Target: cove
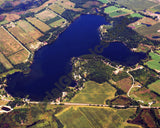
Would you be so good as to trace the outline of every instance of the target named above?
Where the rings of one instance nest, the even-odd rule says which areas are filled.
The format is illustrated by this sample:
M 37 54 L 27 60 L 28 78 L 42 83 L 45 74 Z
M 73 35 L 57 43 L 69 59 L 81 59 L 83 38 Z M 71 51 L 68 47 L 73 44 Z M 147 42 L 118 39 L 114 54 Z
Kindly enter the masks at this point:
M 7 92 L 13 96 L 22 98 L 28 95 L 31 100 L 42 100 L 45 96 L 47 91 L 51 91 L 55 87 L 54 83 L 59 81 L 62 75 L 66 75 L 72 70 L 71 59 L 73 57 L 77 57 L 86 54 L 90 54 L 89 49 L 93 48 L 100 43 L 100 39 L 98 29 L 100 25 L 104 24 L 108 24 L 104 17 L 96 15 L 81 15 L 78 19 L 73 22 L 62 34 L 60 34 L 56 41 L 55 41 L 50 45 L 43 47 L 35 53 L 33 64 L 31 66 L 31 72 L 25 76 L 23 73 L 16 73 L 7 77 L 8 81 L 7 83 L 8 87 L 6 88 Z M 133 65 L 137 63 L 141 59 L 145 57 L 145 54 L 141 53 L 135 53 L 131 51 L 122 43 L 117 42 L 115 43 L 111 43 L 108 47 L 104 49 L 103 53 L 101 54 L 112 61 L 116 61 L 124 65 Z M 71 84 L 74 85 L 74 82 Z

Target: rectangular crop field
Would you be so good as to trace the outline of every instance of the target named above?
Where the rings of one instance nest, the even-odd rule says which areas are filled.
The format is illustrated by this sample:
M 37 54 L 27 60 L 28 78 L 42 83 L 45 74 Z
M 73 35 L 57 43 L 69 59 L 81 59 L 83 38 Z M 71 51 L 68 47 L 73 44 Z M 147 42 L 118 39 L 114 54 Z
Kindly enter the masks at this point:
M 132 80 L 129 76 L 128 78 L 123 78 L 125 79 L 119 80 L 116 84 L 116 86 L 122 90 L 127 93 L 131 87 L 132 85 Z
M 149 89 L 159 94 L 160 94 L 160 80 L 157 80 L 157 81 L 149 85 L 148 84 Z
M 6 69 L 10 69 L 13 68 L 12 64 L 7 60 L 1 52 L 0 53 L 0 63 L 2 63 Z
M 121 9 L 115 6 L 110 6 L 106 8 L 105 8 L 104 12 L 108 14 L 119 10 Z
M 22 50 L 18 52 L 8 57 L 8 58 L 14 65 L 22 63 L 25 63 L 27 60 L 29 56 L 30 55 L 28 51 L 24 50 Z
M 36 40 L 40 37 L 44 35 L 29 23 L 27 21 L 23 20 L 19 20 L 17 23 L 19 27 L 20 27 L 28 34 L 34 39 Z
M 8 31 L 12 33 L 21 43 L 26 44 L 30 43 L 34 41 L 34 39 L 29 35 L 21 28 L 17 25 L 14 27 L 8 28 Z
M 56 115 L 57 117 L 61 122 L 64 126 L 66 128 L 118 128 L 128 126 L 134 126 L 134 128 L 140 128 L 136 125 L 134 125 L 126 123 L 126 122 L 129 118 L 129 117 L 135 113 L 135 109 L 128 109 L 122 110 L 109 108 L 105 108 L 87 107 L 71 107 L 68 109 L 64 110 L 60 113 Z
M 12 37 L 7 31 L 8 30 L 6 30 L 2 27 L 0 27 L 0 34 L 1 32 L 0 37 L 0 43 L 1 41 L 0 46 L 0 51 L 6 56 L 12 55 L 14 53 L 23 49 L 23 48 L 17 41 L 17 40 Z
M 109 16 L 112 17 L 117 17 L 118 16 L 127 14 L 127 13 L 121 10 L 117 10 L 119 11 L 116 11 L 109 13 Z
M 108 3 L 108 0 L 97 0 L 103 3 Z
M 74 9 L 75 5 L 75 3 L 74 3 L 69 0 L 63 0 L 63 2 L 59 0 L 54 3 L 58 4 L 61 8 L 62 7 L 66 9 Z
M 65 10 L 64 7 L 59 5 L 55 3 L 55 4 L 50 5 L 49 8 L 53 11 L 61 15 Z
M 89 81 L 85 83 L 84 86 L 85 88 L 83 89 L 77 94 L 72 98 L 70 102 L 83 103 L 88 103 L 103 104 L 105 103 L 105 100 L 114 98 L 116 90 L 116 89 L 106 82 L 107 83 L 99 84 L 98 83 L 91 81 Z
M 63 25 L 66 21 L 66 20 L 62 18 L 54 22 L 50 23 L 50 26 L 53 27 L 57 27 Z
M 140 15 L 142 14 L 136 13 L 134 13 L 129 16 L 134 17 L 143 18 L 145 16 Z
M 35 26 L 40 30 L 43 32 L 45 32 L 51 29 L 49 26 L 41 21 L 34 17 L 29 17 L 27 18 L 26 18 L 29 22 Z
M 156 3 L 155 3 L 149 0 L 115 0 L 117 1 L 113 0 L 108 0 L 111 2 L 115 2 L 128 8 L 132 10 L 136 10 L 137 11 L 146 9 L 152 6 L 158 4 Z
M 56 17 L 58 15 L 52 11 L 48 9 L 45 10 L 37 14 L 36 15 L 37 18 L 44 22 L 45 22 Z

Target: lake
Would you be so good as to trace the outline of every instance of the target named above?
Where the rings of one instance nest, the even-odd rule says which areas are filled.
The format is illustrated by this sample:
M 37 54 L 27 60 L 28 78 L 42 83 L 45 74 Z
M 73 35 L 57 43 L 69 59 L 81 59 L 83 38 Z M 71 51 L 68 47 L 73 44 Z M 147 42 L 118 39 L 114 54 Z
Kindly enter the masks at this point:
M 94 49 L 96 45 L 100 44 L 100 39 L 98 29 L 100 25 L 105 24 L 109 24 L 105 21 L 105 17 L 94 15 L 81 15 L 78 19 L 73 22 L 53 43 L 42 48 L 35 53 L 34 61 L 30 68 L 31 68 L 31 72 L 25 76 L 23 73 L 16 73 L 12 75 L 8 76 L 8 87 L 6 88 L 7 92 L 13 96 L 22 97 L 29 95 L 32 100 L 42 100 L 45 96 L 47 91 L 51 90 L 55 87 L 54 83 L 59 81 L 62 75 L 66 75 L 72 70 L 71 59 L 73 57 L 77 57 L 84 54 L 90 54 L 89 49 Z M 141 59 L 145 57 L 145 53 L 135 53 L 131 51 L 122 43 L 117 42 L 115 43 L 111 43 L 106 49 L 105 47 L 104 51 L 100 54 L 111 60 L 118 62 L 124 65 L 133 65 L 137 63 Z M 75 85 L 73 81 L 72 86 Z

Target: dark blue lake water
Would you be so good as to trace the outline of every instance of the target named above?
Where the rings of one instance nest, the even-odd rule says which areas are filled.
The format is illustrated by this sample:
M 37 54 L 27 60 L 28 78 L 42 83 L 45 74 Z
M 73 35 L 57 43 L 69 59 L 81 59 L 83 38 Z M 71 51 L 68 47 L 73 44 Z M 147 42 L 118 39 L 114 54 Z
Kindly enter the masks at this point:
M 105 20 L 105 18 L 101 16 L 91 15 L 83 15 L 79 18 L 66 29 L 53 44 L 44 47 L 37 51 L 35 55 L 33 63 L 31 66 L 31 72 L 25 76 L 21 73 L 16 73 L 12 75 L 8 76 L 8 83 L 7 92 L 14 96 L 23 97 L 30 95 L 31 100 L 40 100 L 44 98 L 45 92 L 50 90 L 55 87 L 54 83 L 58 81 L 61 76 L 66 75 L 71 71 L 72 66 L 70 61 L 72 57 L 77 57 L 84 54 L 89 54 L 89 48 L 95 49 L 93 48 L 100 43 L 100 39 L 98 29 L 100 25 L 105 24 L 109 24 Z M 118 43 L 110 43 L 109 47 L 105 48 L 102 54 L 107 58 L 111 59 L 113 61 L 117 61 L 122 64 L 129 65 L 133 65 L 137 63 L 141 59 L 146 56 L 142 53 L 134 53 L 129 50 L 124 44 L 116 42 Z

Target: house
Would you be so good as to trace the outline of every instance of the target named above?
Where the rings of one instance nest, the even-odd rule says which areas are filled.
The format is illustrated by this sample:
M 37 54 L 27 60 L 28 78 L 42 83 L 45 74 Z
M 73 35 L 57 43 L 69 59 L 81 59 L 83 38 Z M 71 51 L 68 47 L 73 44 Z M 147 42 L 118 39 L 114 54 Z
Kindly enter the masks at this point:
M 63 98 L 69 93 L 66 92 L 62 92 L 62 98 Z

